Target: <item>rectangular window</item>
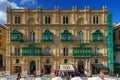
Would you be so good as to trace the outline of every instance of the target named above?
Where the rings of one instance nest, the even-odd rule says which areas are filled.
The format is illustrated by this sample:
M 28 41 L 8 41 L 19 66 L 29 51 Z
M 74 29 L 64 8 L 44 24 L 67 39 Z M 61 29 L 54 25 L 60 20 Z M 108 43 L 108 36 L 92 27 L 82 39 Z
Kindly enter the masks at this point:
M 64 59 L 64 64 L 67 64 L 68 60 L 66 59 Z
M 95 63 L 98 63 L 98 59 L 95 59 Z
M 19 63 L 19 59 L 16 59 L 16 63 Z
M 15 48 L 15 56 L 20 56 L 20 48 Z
M 98 24 L 99 22 L 99 17 L 97 16 L 93 16 L 93 24 Z
M 21 22 L 21 17 L 19 16 L 15 16 L 15 22 L 14 20 L 15 24 L 20 24 Z
M 50 24 L 51 22 L 51 17 L 49 16 L 45 16 L 45 24 Z
M 50 63 L 50 59 L 46 59 L 46 64 L 49 64 Z
M 68 16 L 63 16 L 63 24 L 68 24 L 69 23 L 69 19 Z

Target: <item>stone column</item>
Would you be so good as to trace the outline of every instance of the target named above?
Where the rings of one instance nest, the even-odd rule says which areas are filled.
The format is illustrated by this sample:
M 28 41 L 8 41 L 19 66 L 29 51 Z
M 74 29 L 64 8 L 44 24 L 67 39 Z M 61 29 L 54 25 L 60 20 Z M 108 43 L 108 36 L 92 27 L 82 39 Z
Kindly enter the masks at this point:
M 40 60 L 38 59 L 36 59 L 36 75 L 40 75 Z
M 85 62 L 84 68 L 84 72 L 87 76 L 88 70 L 87 72 L 88 68 L 88 62 L 86 57 Z
M 8 58 L 6 58 L 6 75 L 10 75 L 10 59 Z
M 27 64 L 27 60 L 25 59 L 23 59 L 24 65 L 23 71 L 24 69 L 23 74 L 23 75 L 27 75 L 28 71 L 27 73 L 27 67 L 28 69 Z

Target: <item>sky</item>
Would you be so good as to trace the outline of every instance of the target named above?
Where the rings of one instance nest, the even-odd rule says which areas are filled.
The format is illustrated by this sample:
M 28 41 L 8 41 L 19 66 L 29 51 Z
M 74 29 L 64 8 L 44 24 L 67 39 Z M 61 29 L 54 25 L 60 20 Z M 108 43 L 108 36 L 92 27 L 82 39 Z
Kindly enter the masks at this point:
M 100 9 L 104 6 L 106 6 L 108 9 L 108 11 L 112 12 L 113 16 L 113 22 L 115 23 L 119 23 L 120 21 L 120 0 L 0 0 L 0 24 L 4 25 L 5 23 L 6 25 L 6 10 L 7 6 L 11 6 L 11 8 L 22 8 L 27 7 L 31 9 L 36 9 L 34 8 L 39 7 L 44 9 L 48 8 L 46 9 L 51 9 L 55 7 L 56 6 L 57 6 L 62 9 L 71 9 L 73 5 L 74 7 L 75 5 L 78 9 L 82 9 L 86 6 L 88 6 L 92 9 Z

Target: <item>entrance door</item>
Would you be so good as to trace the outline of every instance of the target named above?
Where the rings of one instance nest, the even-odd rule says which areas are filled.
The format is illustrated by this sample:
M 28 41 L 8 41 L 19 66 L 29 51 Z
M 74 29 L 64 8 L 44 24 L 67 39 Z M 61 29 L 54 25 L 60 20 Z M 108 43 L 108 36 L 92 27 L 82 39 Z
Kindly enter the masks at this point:
M 79 61 L 78 64 L 78 69 L 81 74 L 84 74 L 84 62 L 83 61 Z
M 35 61 L 31 61 L 30 64 L 30 74 L 34 74 L 34 71 L 36 71 L 36 66 Z
M 21 66 L 15 66 L 14 69 L 15 67 L 14 72 L 15 73 L 21 73 Z
M 43 66 L 45 67 L 45 74 L 50 74 L 51 72 L 51 65 L 47 65 Z

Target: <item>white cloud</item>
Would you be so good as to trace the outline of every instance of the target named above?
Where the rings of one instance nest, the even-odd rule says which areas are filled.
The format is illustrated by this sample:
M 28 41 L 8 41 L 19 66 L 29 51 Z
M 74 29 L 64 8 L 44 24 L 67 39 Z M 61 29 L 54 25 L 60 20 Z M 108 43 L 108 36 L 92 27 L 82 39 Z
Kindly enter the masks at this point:
M 6 24 L 6 11 L 7 7 L 11 6 L 11 8 L 22 8 L 18 6 L 17 5 L 17 4 L 13 2 L 9 2 L 8 0 L 0 0 L 0 24 Z
M 23 4 L 27 2 L 28 4 L 28 2 L 33 4 L 37 4 L 37 1 L 35 0 L 21 0 L 21 2 L 19 3 Z

